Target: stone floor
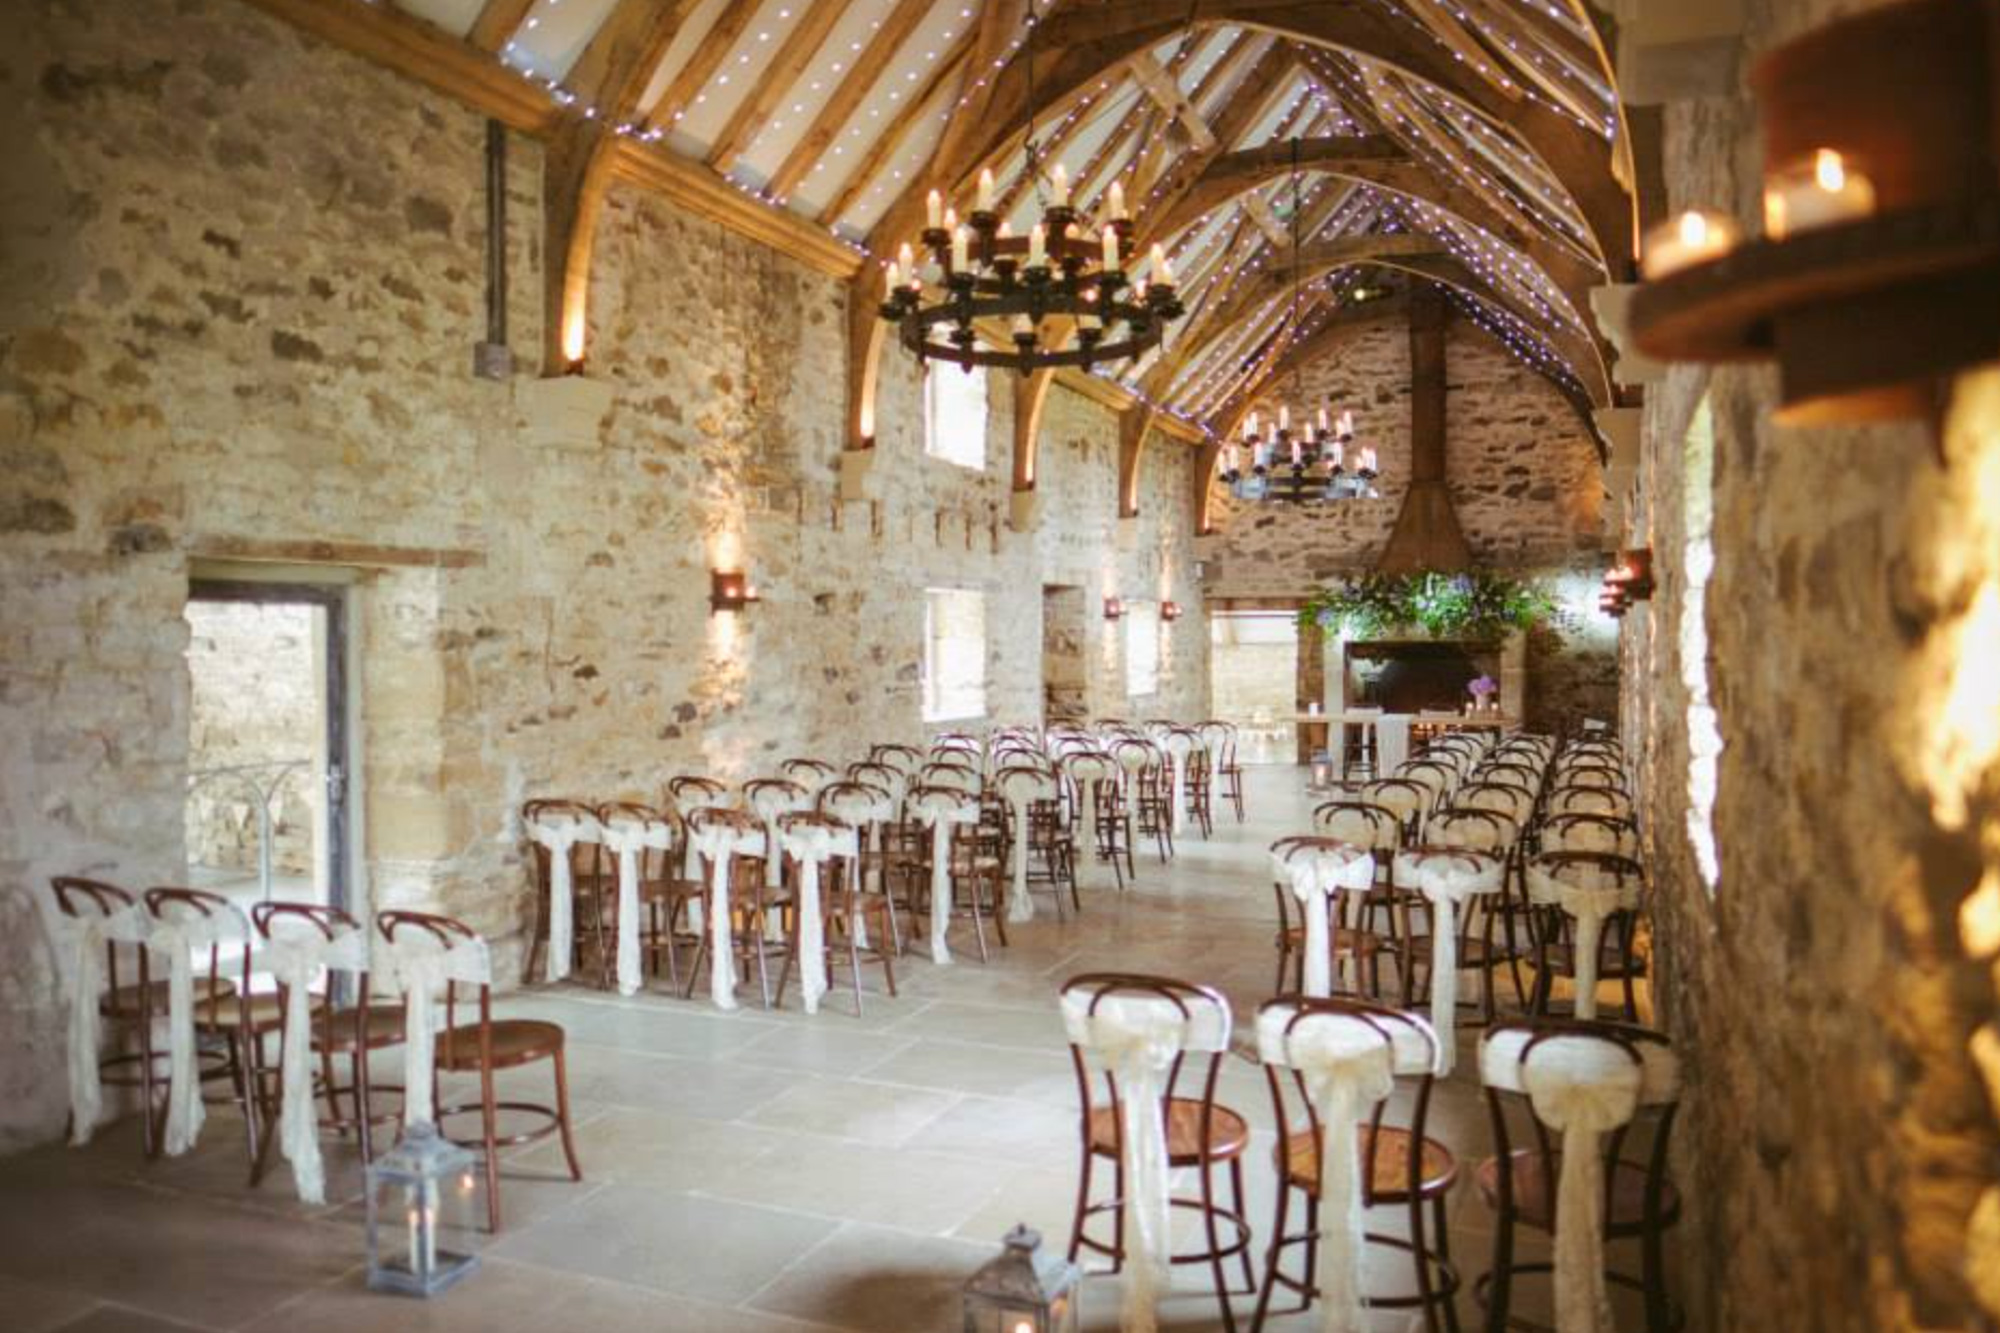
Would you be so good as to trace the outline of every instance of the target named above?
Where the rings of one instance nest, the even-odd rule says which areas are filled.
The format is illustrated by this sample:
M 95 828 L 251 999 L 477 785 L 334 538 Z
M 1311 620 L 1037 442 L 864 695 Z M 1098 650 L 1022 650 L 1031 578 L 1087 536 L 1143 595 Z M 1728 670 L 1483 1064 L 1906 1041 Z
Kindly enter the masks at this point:
M 1062 979 L 1092 969 L 1157 971 L 1215 984 L 1231 997 L 1241 1030 L 1272 987 L 1271 896 L 1262 847 L 1307 817 L 1296 769 L 1253 772 L 1249 823 L 1222 820 L 1212 841 L 1187 837 L 1170 868 L 1142 859 L 1138 887 L 1121 896 L 1094 872 L 1082 916 L 1062 925 L 1038 917 L 991 963 L 938 968 L 912 957 L 899 968 L 900 998 L 870 997 L 860 1018 L 840 993 L 815 1017 L 748 1007 L 731 1015 L 660 993 L 624 1000 L 573 986 L 512 997 L 506 1012 L 557 1019 L 566 1027 L 583 1183 L 569 1182 L 553 1144 L 519 1150 L 505 1161 L 505 1232 L 485 1243 L 482 1270 L 442 1299 L 426 1305 L 369 1293 L 362 1284 L 358 1169 L 351 1151 L 329 1146 L 329 1208 L 298 1205 L 282 1163 L 258 1191 L 245 1188 L 241 1121 L 216 1113 L 197 1150 L 180 1160 L 144 1163 L 131 1120 L 108 1128 L 86 1149 L 49 1148 L 0 1161 L 0 1327 L 21 1333 L 202 1328 L 357 1333 L 378 1329 L 753 1333 L 832 1328 L 888 1333 L 958 1329 L 956 1289 L 1013 1223 L 1027 1221 L 1060 1245 L 1067 1239 L 1076 1179 L 1076 1093 L 1053 1001 Z M 1272 1204 L 1268 1095 L 1258 1068 L 1237 1054 L 1223 1077 L 1224 1098 L 1263 1128 L 1248 1163 L 1260 1271 Z M 1488 1151 L 1489 1133 L 1465 1060 L 1438 1092 L 1431 1127 L 1467 1163 Z M 1492 1241 L 1488 1213 L 1464 1179 L 1451 1198 L 1452 1247 L 1469 1277 L 1485 1269 Z M 1219 1311 L 1194 1268 L 1185 1268 L 1162 1314 L 1168 1329 L 1219 1328 Z M 1119 1279 L 1087 1280 L 1086 1325 L 1115 1328 Z M 1409 1289 L 1408 1259 L 1384 1248 L 1370 1259 L 1379 1291 Z M 545 1091 L 545 1071 L 522 1071 L 522 1094 Z M 1400 1218 L 1379 1209 L 1370 1229 L 1400 1232 Z M 1290 1315 L 1270 1328 L 1317 1328 L 1314 1316 Z M 1402 1332 L 1410 1316 L 1379 1314 L 1377 1328 Z M 1524 1313 L 1546 1305 L 1546 1293 L 1529 1291 Z

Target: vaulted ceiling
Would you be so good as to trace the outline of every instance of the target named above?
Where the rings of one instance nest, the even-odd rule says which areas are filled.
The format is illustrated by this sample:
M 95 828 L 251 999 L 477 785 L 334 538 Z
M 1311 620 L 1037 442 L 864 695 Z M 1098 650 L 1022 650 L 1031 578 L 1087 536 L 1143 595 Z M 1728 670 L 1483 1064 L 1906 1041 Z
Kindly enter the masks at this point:
M 1226 430 L 1254 390 L 1319 338 L 1404 284 L 1430 281 L 1582 407 L 1613 402 L 1604 349 L 1587 320 L 1587 288 L 1623 276 L 1632 250 L 1631 155 L 1601 39 L 1579 0 L 1043 0 L 961 0 L 383 0 L 382 4 L 519 73 L 569 118 L 729 186 L 794 225 L 885 259 L 920 226 L 924 193 L 937 186 L 964 211 L 981 168 L 996 173 L 1002 210 L 1019 230 L 1031 223 L 1052 166 L 1064 165 L 1085 214 L 1099 211 L 1114 180 L 1133 206 L 1142 245 L 1163 244 L 1190 312 L 1140 363 L 1102 369 L 1142 402 L 1209 430 Z M 865 261 L 856 283 L 880 282 Z M 1028 173 L 1030 137 L 1042 174 Z

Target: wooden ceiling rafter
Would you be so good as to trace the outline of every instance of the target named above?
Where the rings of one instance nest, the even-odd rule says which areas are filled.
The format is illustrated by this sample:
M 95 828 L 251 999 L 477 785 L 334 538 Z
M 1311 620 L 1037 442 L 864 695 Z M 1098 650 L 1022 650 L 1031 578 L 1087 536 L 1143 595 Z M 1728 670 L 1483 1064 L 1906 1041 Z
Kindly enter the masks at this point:
M 952 82 L 964 67 L 973 41 L 970 33 L 961 36 L 938 61 L 927 79 L 896 111 L 851 170 L 839 189 L 817 216 L 817 221 L 830 228 L 844 216 L 874 183 L 916 123 L 932 111 L 939 96 L 952 91 Z
M 723 10 L 703 34 L 692 51 L 651 106 L 645 108 L 647 128 L 671 132 L 685 111 L 705 89 L 760 8 L 763 0 L 729 0 Z
M 720 174 L 727 174 L 741 155 L 757 140 L 781 101 L 804 75 L 849 6 L 847 0 L 809 0 L 743 100 L 739 103 L 709 149 L 705 164 Z
M 472 47 L 491 53 L 501 52 L 521 28 L 537 0 L 485 0 L 465 39 Z
M 836 137 L 888 71 L 895 54 L 931 10 L 932 0 L 899 0 L 850 67 L 766 185 L 769 192 L 780 200 L 788 199 L 832 147 Z

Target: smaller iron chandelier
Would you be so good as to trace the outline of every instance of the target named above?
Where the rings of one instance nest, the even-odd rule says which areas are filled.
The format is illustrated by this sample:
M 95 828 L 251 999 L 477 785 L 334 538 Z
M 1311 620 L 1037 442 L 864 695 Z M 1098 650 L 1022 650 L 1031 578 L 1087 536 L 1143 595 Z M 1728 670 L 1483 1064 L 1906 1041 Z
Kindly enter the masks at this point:
M 1317 420 L 1296 433 L 1291 429 L 1289 407 L 1280 407 L 1277 430 L 1267 437 L 1260 429 L 1258 413 L 1250 413 L 1241 441 L 1224 445 L 1219 458 L 1220 477 L 1235 497 L 1242 500 L 1327 503 L 1353 498 L 1380 498 L 1374 484 L 1379 474 L 1377 452 L 1373 446 L 1353 447 L 1353 413 L 1343 410 L 1330 430 L 1325 409 L 1319 409 Z
M 1009 366 L 1024 375 L 1045 368 L 1092 365 L 1133 358 L 1161 342 L 1165 324 L 1183 313 L 1168 261 L 1158 244 L 1151 250 L 1151 278 L 1130 282 L 1124 267 L 1133 228 L 1118 184 L 1111 186 L 1109 217 L 1095 243 L 1077 234 L 1080 216 L 1070 204 L 1065 173 L 1059 164 L 1053 171 L 1053 199 L 1026 237 L 1013 236 L 994 210 L 991 172 L 983 173 L 969 228 L 959 224 L 934 190 L 929 199 L 929 224 L 921 235 L 925 261 L 906 243 L 889 267 L 881 316 L 899 327 L 901 342 L 922 361 L 941 360 L 965 366 Z M 977 325 L 982 321 L 1006 321 L 1013 346 L 981 346 Z M 1073 340 L 1045 335 L 1044 321 L 1065 317 L 1074 322 Z

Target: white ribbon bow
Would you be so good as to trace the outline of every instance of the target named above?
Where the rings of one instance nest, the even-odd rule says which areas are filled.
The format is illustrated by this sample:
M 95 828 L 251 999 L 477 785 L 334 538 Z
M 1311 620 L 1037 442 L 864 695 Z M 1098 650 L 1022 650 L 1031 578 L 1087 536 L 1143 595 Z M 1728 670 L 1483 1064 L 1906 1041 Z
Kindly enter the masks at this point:
M 1273 853 L 1274 871 L 1288 883 L 1300 903 L 1304 922 L 1303 953 L 1303 991 L 1308 996 L 1323 998 L 1332 995 L 1330 897 L 1340 890 L 1365 891 L 1373 885 L 1376 866 L 1373 854 L 1359 847 L 1344 844 L 1339 846 L 1296 849 L 1288 855 Z
M 1072 758 L 1068 764 L 1069 777 L 1074 785 L 1079 806 L 1079 831 L 1080 837 L 1076 871 L 1080 882 L 1087 868 L 1095 864 L 1098 852 L 1098 835 L 1096 789 L 1098 784 L 1114 777 L 1114 769 L 1108 761 L 1093 755 L 1085 755 Z
M 767 787 L 759 788 L 749 802 L 751 809 L 763 822 L 766 841 L 765 862 L 767 883 L 775 887 L 782 882 L 783 853 L 780 842 L 779 821 L 783 814 L 811 810 L 812 802 L 810 795 Z
M 1198 739 L 1183 732 L 1168 732 L 1160 743 L 1168 758 L 1170 766 L 1171 831 L 1177 835 L 1182 832 L 1186 813 L 1186 777 L 1190 756 L 1198 747 Z
M 1032 822 L 1031 811 L 1035 803 L 1054 799 L 1056 791 L 1053 779 L 1039 773 L 1015 772 L 1006 777 L 1002 793 L 1011 808 L 1013 817 L 1013 838 L 1008 919 L 1014 922 L 1029 921 L 1035 913 L 1027 881 Z
M 1574 1012 L 1578 1019 L 1595 1019 L 1597 1012 L 1598 975 L 1603 929 L 1606 919 L 1617 912 L 1633 910 L 1639 904 L 1637 883 L 1619 883 L 1617 875 L 1601 874 L 1595 865 L 1573 864 L 1562 866 L 1559 877 L 1538 864 L 1528 866 L 1527 885 L 1530 900 L 1538 904 L 1556 906 L 1574 919 L 1573 964 L 1575 989 Z
M 737 1008 L 730 899 L 731 862 L 736 854 L 760 857 L 766 853 L 766 836 L 761 830 L 740 828 L 726 821 L 716 821 L 692 831 L 690 840 L 711 865 L 710 915 L 711 999 L 717 1007 L 728 1011 Z
M 853 828 L 831 828 L 811 824 L 780 831 L 782 850 L 795 858 L 800 868 L 797 903 L 801 986 L 806 1013 L 816 1013 L 819 1001 L 828 989 L 821 901 L 822 864 L 835 857 L 855 858 L 858 854 L 858 838 Z
M 1505 863 L 1498 858 L 1456 853 L 1405 853 L 1398 857 L 1396 867 L 1397 884 L 1418 890 L 1430 904 L 1432 949 L 1430 995 L 1432 1026 L 1438 1037 L 1434 1072 L 1441 1077 L 1451 1073 L 1456 1064 L 1455 1021 L 1457 1002 L 1458 962 L 1457 958 L 1458 908 L 1473 896 L 1498 892 Z
M 600 825 L 599 842 L 617 855 L 617 912 L 616 979 L 621 995 L 637 994 L 643 983 L 639 928 L 642 853 L 647 849 L 670 850 L 674 836 L 672 825 L 662 820 L 647 820 L 634 815 L 614 815 Z
M 453 937 L 448 943 L 420 927 L 405 925 L 396 938 L 383 940 L 380 945 L 405 1000 L 404 1125 L 435 1122 L 433 1087 L 436 1060 L 435 1045 L 440 1017 L 436 1008 L 439 995 L 449 981 L 483 986 L 491 982 L 491 965 L 486 941 L 477 937 Z
M 105 986 L 105 954 L 107 941 L 144 944 L 149 932 L 149 919 L 137 905 L 125 905 L 108 914 L 99 913 L 94 906 L 86 906 L 78 917 L 59 914 L 53 917 L 58 933 L 66 934 L 72 958 L 69 980 L 71 1006 L 68 1025 L 68 1081 L 72 1115 L 71 1144 L 79 1146 L 90 1142 L 102 1110 L 102 1084 L 98 1062 L 101 1033 L 100 999 Z
M 955 825 L 975 825 L 980 817 L 977 802 L 930 795 L 919 799 L 914 808 L 916 818 L 931 829 L 931 891 L 930 940 L 933 963 L 950 966 L 952 959 L 947 938 L 953 903 L 950 873 L 952 830 Z
M 197 1060 L 193 987 L 193 952 L 229 940 L 247 939 L 247 924 L 234 906 L 213 906 L 207 915 L 189 906 L 172 904 L 167 917 L 156 917 L 147 935 L 154 951 L 166 954 L 169 962 L 169 1044 L 170 1078 L 167 1118 L 163 1146 L 167 1156 L 179 1156 L 194 1146 L 205 1119 Z
M 1603 1262 L 1603 1135 L 1630 1121 L 1637 1108 L 1644 1073 L 1637 1061 L 1593 1062 L 1584 1070 L 1558 1058 L 1540 1058 L 1563 1044 L 1563 1038 L 1551 1038 L 1530 1051 L 1521 1076 L 1538 1118 L 1562 1134 L 1554 1258 L 1556 1333 L 1616 1333 Z
M 357 926 L 339 926 L 330 938 L 311 928 L 273 938 L 262 947 L 263 966 L 284 986 L 285 1004 L 281 1067 L 281 1110 L 279 1147 L 292 1168 L 300 1201 L 314 1205 L 325 1203 L 324 1174 L 314 1097 L 312 1054 L 312 984 L 323 969 L 359 973 L 368 970 L 367 935 Z
M 1362 1278 L 1366 1242 L 1359 1124 L 1394 1090 L 1394 1049 L 1390 1039 L 1359 1021 L 1318 1014 L 1302 1021 L 1288 1033 L 1277 1032 L 1282 1058 L 1267 1048 L 1266 1059 L 1300 1071 L 1318 1123 L 1319 1272 L 1322 1328 L 1325 1333 L 1366 1333 L 1368 1316 Z
M 546 978 L 550 982 L 560 981 L 569 974 L 573 952 L 573 874 L 570 851 L 576 844 L 595 841 L 598 835 L 597 820 L 573 814 L 553 814 L 539 817 L 527 825 L 530 839 L 548 849 L 550 864 L 550 912 Z

